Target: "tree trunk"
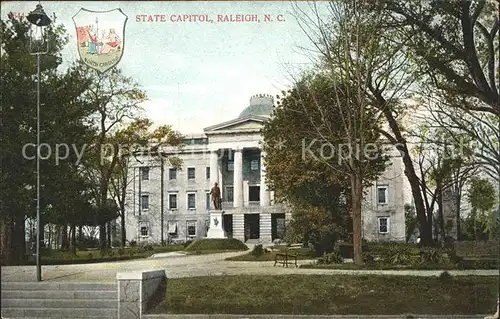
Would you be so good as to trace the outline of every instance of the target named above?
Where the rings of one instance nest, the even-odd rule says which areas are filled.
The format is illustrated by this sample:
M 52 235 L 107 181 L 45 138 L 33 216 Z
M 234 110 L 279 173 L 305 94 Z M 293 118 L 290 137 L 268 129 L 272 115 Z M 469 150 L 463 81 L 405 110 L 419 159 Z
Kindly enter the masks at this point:
M 11 244 L 13 223 L 10 219 L 5 219 L 7 220 L 2 221 L 0 225 L 1 227 L 0 232 L 1 230 L 1 249 L 2 265 L 13 265 L 13 257 Z
M 457 236 L 457 240 L 461 240 L 462 239 L 461 230 L 461 219 L 460 215 L 461 211 L 460 207 L 461 197 L 461 191 L 459 191 L 457 192 L 455 208 L 456 208 L 456 226 Z
M 11 245 L 13 253 L 14 261 L 15 265 L 20 265 L 25 259 L 26 246 L 25 235 L 25 215 L 15 216 L 15 221 L 13 231 L 13 237 L 11 241 Z
M 372 91 L 376 99 L 379 109 L 383 112 L 391 130 L 395 137 L 390 136 L 390 141 L 401 153 L 405 169 L 404 171 L 410 185 L 418 220 L 420 224 L 420 229 L 421 244 L 424 246 L 431 246 L 433 245 L 431 220 L 426 219 L 426 211 L 419 182 L 407 144 L 407 143 L 393 114 L 391 108 L 387 106 L 387 102 L 383 97 L 380 92 Z
M 107 241 L 108 243 L 107 245 L 110 249 L 112 246 L 112 221 L 109 221 L 107 224 Z
M 121 247 L 124 248 L 126 244 L 126 229 L 125 224 L 124 211 L 122 211 L 121 222 Z
M 353 230 L 353 239 L 354 261 L 357 265 L 363 265 L 362 248 L 362 224 L 361 220 L 362 218 L 361 214 L 362 194 L 362 180 L 360 174 L 352 174 L 351 177 L 352 208 Z
M 72 253 L 75 257 L 76 255 L 76 227 L 77 226 L 73 225 L 71 227 L 71 247 Z
M 69 250 L 70 246 L 69 248 L 68 230 L 68 226 L 67 224 L 63 224 L 62 227 L 62 231 L 61 250 L 65 251 Z
M 445 230 L 444 212 L 443 201 L 443 188 L 442 183 L 440 180 L 437 182 L 437 186 L 438 192 L 437 191 L 438 210 L 439 226 L 440 234 L 439 238 L 441 243 L 444 243 L 444 239 L 446 235 Z
M 81 225 L 79 225 L 78 236 L 78 244 L 81 246 L 83 242 L 83 226 Z

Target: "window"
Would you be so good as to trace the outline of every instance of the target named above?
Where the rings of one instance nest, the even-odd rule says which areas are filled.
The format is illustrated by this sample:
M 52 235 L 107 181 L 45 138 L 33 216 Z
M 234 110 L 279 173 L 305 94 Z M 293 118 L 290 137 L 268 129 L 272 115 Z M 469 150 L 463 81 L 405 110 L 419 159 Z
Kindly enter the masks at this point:
M 144 210 L 148 210 L 149 208 L 149 195 L 141 195 L 140 202 L 141 200 L 141 209 Z
M 233 188 L 234 190 L 233 186 L 227 186 L 226 189 L 226 195 L 225 193 L 228 202 L 233 202 Z
M 190 180 L 195 179 L 195 168 L 188 168 L 188 179 Z
M 177 209 L 177 194 L 169 194 L 169 208 L 170 210 L 175 209 Z
M 143 226 L 140 228 L 140 232 L 141 236 L 146 237 L 148 236 L 148 228 L 147 226 Z
M 187 229 L 188 236 L 196 236 L 196 222 L 194 221 L 190 222 L 188 222 Z
M 178 230 L 177 223 L 178 222 L 173 221 L 169 221 L 168 224 L 168 234 L 173 235 L 177 235 Z
M 210 192 L 207 192 L 206 195 L 206 209 L 210 209 L 211 207 L 211 196 Z
M 388 187 L 386 186 L 378 186 L 377 189 L 377 200 L 378 204 L 387 204 L 388 202 Z
M 175 168 L 170 168 L 169 171 L 169 180 L 175 180 L 176 178 L 177 173 L 177 169 Z
M 148 180 L 149 180 L 149 171 L 150 171 L 149 167 L 142 167 L 140 168 L 141 180 L 145 181 Z
M 384 233 L 389 233 L 390 227 L 390 221 L 389 217 L 380 217 L 382 218 L 378 218 L 378 223 L 379 233 L 386 234 Z
M 251 160 L 250 165 L 250 170 L 253 171 L 258 171 L 259 169 L 259 160 L 257 159 L 253 160 Z
M 210 179 L 210 167 L 206 167 L 206 179 Z
M 260 186 L 249 186 L 249 201 L 252 202 L 259 202 L 260 200 Z
M 192 209 L 191 210 L 196 208 L 196 194 L 194 193 L 190 193 L 186 196 L 188 196 L 188 209 Z
M 228 161 L 227 164 L 227 171 L 234 171 L 234 161 L 230 160 L 232 161 Z

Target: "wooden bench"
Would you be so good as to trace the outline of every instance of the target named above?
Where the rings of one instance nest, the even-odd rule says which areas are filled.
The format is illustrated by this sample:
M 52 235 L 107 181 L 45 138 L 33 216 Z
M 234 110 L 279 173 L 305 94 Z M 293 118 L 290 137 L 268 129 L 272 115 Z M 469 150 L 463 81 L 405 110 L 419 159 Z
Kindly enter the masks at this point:
M 297 254 L 290 253 L 288 250 L 286 250 L 283 252 L 276 253 L 275 257 L 275 261 L 274 266 L 278 263 L 283 265 L 283 267 L 288 267 L 289 262 L 291 262 L 290 259 L 292 259 L 293 260 L 296 267 L 298 267 L 297 262 Z

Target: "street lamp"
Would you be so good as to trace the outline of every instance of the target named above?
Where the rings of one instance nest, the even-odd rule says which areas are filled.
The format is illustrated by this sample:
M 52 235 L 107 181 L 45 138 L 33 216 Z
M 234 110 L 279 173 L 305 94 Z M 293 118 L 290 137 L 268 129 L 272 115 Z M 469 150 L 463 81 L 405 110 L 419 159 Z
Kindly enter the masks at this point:
M 46 36 L 45 29 L 52 21 L 46 14 L 43 9 L 40 3 L 36 6 L 36 9 L 28 14 L 27 19 L 32 25 L 30 31 L 30 55 L 36 55 L 37 67 L 37 113 L 36 117 L 37 125 L 37 145 L 36 168 L 36 175 L 37 179 L 36 184 L 37 199 L 36 210 L 36 219 L 37 223 L 36 234 L 36 269 L 37 281 L 41 281 L 41 271 L 40 248 L 41 229 L 40 212 L 40 55 L 48 53 L 48 39 L 45 39 Z

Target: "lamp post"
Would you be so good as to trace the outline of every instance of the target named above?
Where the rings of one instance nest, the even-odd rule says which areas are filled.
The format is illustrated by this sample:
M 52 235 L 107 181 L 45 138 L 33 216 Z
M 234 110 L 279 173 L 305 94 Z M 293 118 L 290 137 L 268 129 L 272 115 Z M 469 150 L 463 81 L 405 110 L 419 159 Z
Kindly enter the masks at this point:
M 48 53 L 48 39 L 45 39 L 45 29 L 52 21 L 45 13 L 40 3 L 39 3 L 34 11 L 30 12 L 26 19 L 32 24 L 30 34 L 30 55 L 36 55 L 37 69 L 37 113 L 36 117 L 37 125 L 37 145 L 36 168 L 36 190 L 37 194 L 36 213 L 36 220 L 37 224 L 36 233 L 36 273 L 37 281 L 41 281 L 40 243 L 41 233 L 40 208 L 40 55 Z

